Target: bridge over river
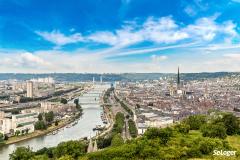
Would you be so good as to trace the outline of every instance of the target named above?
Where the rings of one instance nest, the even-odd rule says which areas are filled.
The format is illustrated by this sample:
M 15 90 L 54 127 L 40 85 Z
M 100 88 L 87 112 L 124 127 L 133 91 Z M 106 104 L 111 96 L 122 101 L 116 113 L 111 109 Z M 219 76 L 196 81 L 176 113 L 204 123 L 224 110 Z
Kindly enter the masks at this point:
M 85 137 L 94 136 L 96 133 L 92 129 L 98 125 L 103 125 L 101 118 L 101 116 L 102 108 L 100 107 L 101 103 L 101 97 L 103 94 L 104 90 L 108 89 L 110 86 L 110 84 L 105 84 L 103 85 L 95 85 L 93 89 L 79 97 L 79 101 L 82 106 L 83 110 L 83 114 L 81 118 L 79 119 L 77 124 L 69 128 L 62 128 L 57 134 L 53 135 L 46 135 L 30 139 L 13 144 L 0 147 L 0 160 L 6 160 L 9 158 L 9 154 L 13 152 L 16 148 L 16 147 L 23 146 L 27 147 L 28 146 L 34 150 L 35 151 L 40 149 L 44 147 L 50 147 L 57 146 L 60 142 L 72 140 L 76 140 Z M 72 101 L 69 103 L 73 103 L 73 99 Z

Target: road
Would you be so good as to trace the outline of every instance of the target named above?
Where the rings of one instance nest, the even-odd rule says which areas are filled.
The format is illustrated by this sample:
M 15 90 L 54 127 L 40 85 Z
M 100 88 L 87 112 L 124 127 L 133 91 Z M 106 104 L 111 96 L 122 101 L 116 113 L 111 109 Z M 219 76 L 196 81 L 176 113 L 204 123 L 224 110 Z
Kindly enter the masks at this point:
M 124 118 L 125 117 L 123 130 L 121 135 L 124 140 L 125 141 L 132 138 L 129 132 L 128 122 L 127 115 L 129 115 L 127 111 L 123 108 L 119 102 L 118 103 L 114 97 L 114 95 L 112 92 L 110 95 L 109 101 L 112 105 L 112 108 L 111 108 L 114 115 L 115 117 L 117 113 L 120 112 L 124 114 Z

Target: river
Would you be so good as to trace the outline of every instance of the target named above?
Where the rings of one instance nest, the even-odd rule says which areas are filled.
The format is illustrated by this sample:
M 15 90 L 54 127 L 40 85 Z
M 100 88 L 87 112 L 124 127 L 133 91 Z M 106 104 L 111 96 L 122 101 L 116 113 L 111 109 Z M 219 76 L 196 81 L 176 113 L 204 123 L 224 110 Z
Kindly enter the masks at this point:
M 93 136 L 96 134 L 92 129 L 97 125 L 103 125 L 101 118 L 102 107 L 100 107 L 100 101 L 99 103 L 100 97 L 100 93 L 101 93 L 109 87 L 109 85 L 95 85 L 95 88 L 91 90 L 87 93 L 83 94 L 83 96 L 79 97 L 79 102 L 82 103 L 83 113 L 83 114 L 80 119 L 76 120 L 79 122 L 77 124 L 69 128 L 65 127 L 60 130 L 57 134 L 53 135 L 46 135 L 39 137 L 34 138 L 23 141 L 13 144 L 8 145 L 1 147 L 0 148 L 0 160 L 7 160 L 9 156 L 9 154 L 13 152 L 16 148 L 16 147 L 23 146 L 27 147 L 28 146 L 33 150 L 35 151 L 40 149 L 44 147 L 51 147 L 56 146 L 61 142 L 71 140 L 76 140 L 84 137 L 88 137 Z

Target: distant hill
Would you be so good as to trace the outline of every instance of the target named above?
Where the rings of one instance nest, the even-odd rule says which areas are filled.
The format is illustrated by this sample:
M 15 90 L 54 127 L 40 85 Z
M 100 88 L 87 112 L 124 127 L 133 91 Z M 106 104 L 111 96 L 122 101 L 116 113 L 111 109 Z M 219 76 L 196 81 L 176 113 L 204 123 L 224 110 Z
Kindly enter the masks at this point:
M 130 81 L 151 80 L 155 80 L 160 78 L 169 77 L 176 78 L 177 74 L 173 73 L 130 73 L 114 74 L 108 73 L 110 74 L 103 74 L 83 73 L 59 73 L 39 74 L 24 74 L 4 73 L 0 73 L 0 80 L 16 79 L 19 80 L 26 80 L 34 78 L 38 78 L 49 77 L 47 76 L 53 77 L 56 81 L 65 82 L 87 81 L 92 81 L 93 77 L 95 77 L 95 81 L 100 81 L 100 77 L 102 74 L 103 80 L 103 81 L 107 82 L 120 81 Z M 215 78 L 236 75 L 240 75 L 240 73 L 238 72 L 218 72 L 210 73 L 205 72 L 201 73 L 181 73 L 181 76 L 180 74 L 181 79 L 185 81 L 192 80 L 200 80 L 210 78 Z

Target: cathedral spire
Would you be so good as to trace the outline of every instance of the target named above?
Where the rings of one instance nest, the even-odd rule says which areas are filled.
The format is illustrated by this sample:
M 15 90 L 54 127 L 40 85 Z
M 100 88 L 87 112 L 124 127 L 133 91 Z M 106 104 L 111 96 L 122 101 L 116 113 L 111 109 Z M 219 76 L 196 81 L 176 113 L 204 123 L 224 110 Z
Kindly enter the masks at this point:
M 178 69 L 177 82 L 177 86 L 179 90 L 180 87 L 180 74 L 179 67 L 178 65 Z

